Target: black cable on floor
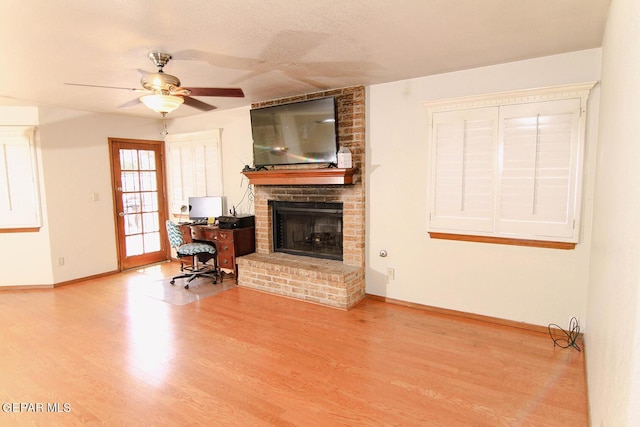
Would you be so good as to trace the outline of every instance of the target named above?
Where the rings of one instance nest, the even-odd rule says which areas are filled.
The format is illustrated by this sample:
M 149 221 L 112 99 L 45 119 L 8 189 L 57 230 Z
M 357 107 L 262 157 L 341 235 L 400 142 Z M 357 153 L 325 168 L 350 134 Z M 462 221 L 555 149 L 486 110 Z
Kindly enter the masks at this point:
M 563 348 L 573 347 L 579 351 L 581 351 L 580 347 L 576 342 L 579 336 L 580 328 L 578 324 L 578 320 L 574 317 L 572 317 L 569 324 L 569 330 L 567 331 L 562 328 L 556 324 L 549 324 L 548 327 L 549 334 L 553 341 L 555 346 Z M 555 335 L 552 327 L 556 327 Z M 558 337 L 559 334 L 564 336 Z

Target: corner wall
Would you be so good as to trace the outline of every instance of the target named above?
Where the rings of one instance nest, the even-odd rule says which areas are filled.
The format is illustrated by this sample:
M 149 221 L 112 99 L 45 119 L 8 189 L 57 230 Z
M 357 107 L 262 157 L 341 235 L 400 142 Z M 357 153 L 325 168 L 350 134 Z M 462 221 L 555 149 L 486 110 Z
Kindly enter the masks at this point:
M 639 126 L 640 97 L 640 3 L 636 0 L 614 0 L 610 8 L 603 45 L 600 128 L 598 150 L 597 185 L 595 199 L 592 253 L 588 308 L 589 329 L 585 336 L 586 346 L 587 374 L 592 426 L 640 426 L 640 298 L 640 160 L 640 130 Z
M 39 123 L 37 132 L 43 214 L 43 226 L 38 232 L 0 234 L 0 258 L 8 262 L 1 267 L 0 286 L 46 286 L 117 270 L 116 239 L 108 142 L 108 137 L 122 137 L 144 139 L 160 139 L 161 121 L 156 119 L 144 119 L 51 108 L 38 108 Z M 98 194 L 98 201 L 93 200 L 93 193 Z M 57 262 L 60 258 L 65 259 L 62 266 Z
M 30 285 L 36 284 L 40 285 L 53 283 L 53 269 L 46 211 L 46 194 L 42 179 L 43 174 L 42 165 L 42 150 L 40 133 L 38 130 L 35 134 L 36 154 L 38 161 L 39 191 L 40 195 L 42 226 L 37 232 L 0 233 L 0 254 L 1 264 L 0 287 L 9 286 L 7 287 Z M 37 107 L 8 107 L 0 106 L 0 125 L 14 126 L 19 125 L 34 126 L 38 129 L 39 122 L 38 111 Z M 29 256 L 21 256 L 22 252 Z
M 566 326 L 571 316 L 577 316 L 585 327 L 589 258 L 590 254 L 592 201 L 595 175 L 595 155 L 599 94 L 599 88 L 593 90 L 590 98 L 586 155 L 582 238 L 574 251 L 430 239 L 427 233 L 428 171 L 427 115 L 424 103 L 432 100 L 600 80 L 600 49 L 583 51 L 371 86 L 367 98 L 367 252 L 367 293 L 419 304 L 544 326 L 553 323 Z M 395 279 L 389 280 L 387 273 L 388 268 L 394 269 Z M 387 257 L 378 256 L 382 249 L 388 253 Z

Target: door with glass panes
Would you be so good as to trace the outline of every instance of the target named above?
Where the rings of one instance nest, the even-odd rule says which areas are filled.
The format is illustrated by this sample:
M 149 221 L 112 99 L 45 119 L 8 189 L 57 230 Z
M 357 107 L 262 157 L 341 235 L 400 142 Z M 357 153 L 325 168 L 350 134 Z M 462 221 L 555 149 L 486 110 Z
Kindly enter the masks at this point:
M 169 259 L 169 250 L 166 235 L 165 223 L 166 217 L 166 204 L 164 170 L 164 145 L 163 141 L 129 140 L 110 138 L 114 200 L 115 204 L 119 265 L 121 269 L 129 269 Z

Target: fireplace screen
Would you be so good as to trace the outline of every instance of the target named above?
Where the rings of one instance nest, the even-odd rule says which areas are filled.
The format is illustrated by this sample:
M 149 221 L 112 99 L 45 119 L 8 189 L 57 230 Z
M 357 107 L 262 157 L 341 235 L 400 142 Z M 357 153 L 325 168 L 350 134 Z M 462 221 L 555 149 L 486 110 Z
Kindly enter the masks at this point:
M 274 251 L 320 258 L 342 260 L 342 218 L 343 212 L 342 203 L 296 202 L 286 202 L 270 201 L 273 218 L 273 235 Z

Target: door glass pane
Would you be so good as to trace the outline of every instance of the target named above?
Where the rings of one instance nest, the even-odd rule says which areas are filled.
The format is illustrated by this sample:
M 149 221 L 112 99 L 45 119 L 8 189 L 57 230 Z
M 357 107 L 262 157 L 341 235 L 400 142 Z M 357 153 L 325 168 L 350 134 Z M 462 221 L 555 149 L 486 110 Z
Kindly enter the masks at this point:
M 140 182 L 139 172 L 121 172 L 121 179 L 122 191 L 127 192 L 140 191 Z
M 139 194 L 142 196 L 142 212 L 151 212 L 158 211 L 158 197 L 156 192 L 148 192 Z
M 159 231 L 159 221 L 157 212 L 153 212 L 151 213 L 146 213 L 142 214 L 144 232 L 146 233 Z
M 138 213 L 142 211 L 141 200 L 141 193 L 126 193 L 122 195 L 123 201 L 123 205 L 124 213 L 127 214 Z
M 120 166 L 121 170 L 138 170 L 138 163 L 137 150 L 121 149 L 120 152 Z
M 157 189 L 156 172 L 140 172 L 140 191 L 156 191 Z
M 139 150 L 139 170 L 156 170 L 155 163 L 155 155 L 154 151 L 144 150 Z
M 160 242 L 160 233 L 155 232 L 153 233 L 148 233 L 144 234 L 144 252 L 146 253 L 159 251 L 161 247 Z
M 124 217 L 125 223 L 124 221 L 125 229 L 125 235 L 130 235 L 135 234 L 142 233 L 142 214 L 132 214 L 130 215 L 125 215 Z
M 126 236 L 125 240 L 126 242 L 126 256 L 132 256 L 139 255 L 143 254 L 143 242 L 142 235 L 138 234 L 139 235 Z

